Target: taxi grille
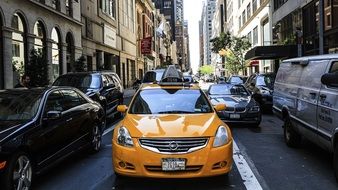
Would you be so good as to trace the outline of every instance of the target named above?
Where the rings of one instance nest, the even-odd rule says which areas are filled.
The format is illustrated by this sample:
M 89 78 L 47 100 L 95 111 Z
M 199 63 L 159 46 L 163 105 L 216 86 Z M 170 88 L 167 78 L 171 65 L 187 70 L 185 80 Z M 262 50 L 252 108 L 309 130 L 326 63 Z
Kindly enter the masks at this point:
M 144 148 L 154 152 L 163 153 L 174 153 L 172 154 L 179 153 L 186 153 L 195 151 L 203 148 L 207 145 L 208 139 L 209 138 L 172 138 L 168 139 L 150 138 L 141 138 L 140 140 L 139 138 L 140 145 Z
M 191 166 L 187 166 L 186 165 L 185 170 L 171 171 L 172 172 L 185 172 L 189 171 L 192 172 L 196 172 L 200 170 L 202 170 L 200 169 L 204 166 L 200 165 L 193 165 Z M 160 166 L 152 166 L 146 165 L 145 167 L 148 171 L 155 172 L 163 172 L 162 167 Z

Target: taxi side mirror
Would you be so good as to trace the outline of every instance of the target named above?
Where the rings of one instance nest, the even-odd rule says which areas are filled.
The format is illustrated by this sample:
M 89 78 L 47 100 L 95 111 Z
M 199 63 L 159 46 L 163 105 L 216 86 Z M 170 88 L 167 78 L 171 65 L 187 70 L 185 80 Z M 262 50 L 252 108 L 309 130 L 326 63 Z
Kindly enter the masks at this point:
M 128 109 L 129 108 L 125 105 L 118 105 L 117 110 L 118 111 L 122 113 L 125 113 Z
M 217 111 L 222 111 L 226 109 L 226 105 L 224 104 L 218 104 L 214 106 L 214 109 Z

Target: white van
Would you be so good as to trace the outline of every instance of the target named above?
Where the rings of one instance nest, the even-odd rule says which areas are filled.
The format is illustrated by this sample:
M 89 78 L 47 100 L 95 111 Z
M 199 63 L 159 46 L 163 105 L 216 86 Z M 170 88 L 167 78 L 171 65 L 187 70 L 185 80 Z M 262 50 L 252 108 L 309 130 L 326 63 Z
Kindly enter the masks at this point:
M 325 149 L 334 153 L 334 167 L 337 181 L 338 179 L 338 54 L 329 54 L 331 55 L 304 57 L 286 60 L 281 63 L 275 81 L 273 97 L 273 107 L 274 113 L 284 121 L 284 138 L 287 145 L 291 147 L 298 146 L 301 142 L 302 137 L 304 137 Z

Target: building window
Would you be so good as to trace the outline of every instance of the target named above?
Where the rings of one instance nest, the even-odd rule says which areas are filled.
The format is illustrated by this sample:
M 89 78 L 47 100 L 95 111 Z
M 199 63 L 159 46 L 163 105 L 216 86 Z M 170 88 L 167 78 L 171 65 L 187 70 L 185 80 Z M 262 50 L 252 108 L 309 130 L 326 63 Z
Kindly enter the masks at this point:
M 13 16 L 11 23 L 11 26 L 13 30 L 12 35 L 12 51 L 13 77 L 13 82 L 14 86 L 20 82 L 20 76 L 21 76 L 25 73 L 26 53 L 27 55 L 26 48 L 26 28 L 22 15 L 15 13 Z
M 171 8 L 171 1 L 164 1 L 164 3 L 163 7 L 166 8 Z
M 52 67 L 53 75 L 52 73 L 53 81 L 61 74 L 62 74 L 62 64 L 60 64 L 61 62 L 61 55 L 62 53 L 60 45 L 60 33 L 57 28 L 53 28 L 52 31 L 51 37 L 52 41 Z
M 248 20 L 251 16 L 251 6 L 250 2 L 247 6 L 247 18 Z
M 275 11 L 280 8 L 283 4 L 284 4 L 289 0 L 274 0 L 274 9 Z M 260 0 L 261 4 L 260 2 L 261 5 L 263 1 L 264 3 L 264 0 Z
M 101 5 L 102 12 L 103 12 L 110 16 L 111 17 L 115 18 L 116 16 L 116 0 L 101 0 L 100 3 L 101 1 L 100 7 Z
M 58 11 L 62 10 L 61 9 L 60 4 L 60 0 L 52 0 L 52 7 Z
M 247 35 L 247 38 L 250 43 L 252 43 L 252 35 L 250 31 Z
M 242 19 L 241 21 L 241 16 L 239 16 L 239 21 L 238 19 L 239 23 L 239 28 L 243 27 L 242 26 L 242 21 L 241 23 Z
M 242 24 L 244 25 L 246 22 L 246 18 L 245 9 L 242 13 Z
M 20 44 L 16 42 L 13 42 L 12 47 L 12 56 L 18 58 L 16 57 L 20 57 Z
M 66 14 L 72 17 L 73 15 L 73 7 L 72 0 L 66 0 Z
M 252 12 L 254 13 L 257 9 L 257 0 L 253 0 L 252 3 Z
M 253 45 L 257 45 L 258 41 L 258 27 L 256 26 L 253 30 Z

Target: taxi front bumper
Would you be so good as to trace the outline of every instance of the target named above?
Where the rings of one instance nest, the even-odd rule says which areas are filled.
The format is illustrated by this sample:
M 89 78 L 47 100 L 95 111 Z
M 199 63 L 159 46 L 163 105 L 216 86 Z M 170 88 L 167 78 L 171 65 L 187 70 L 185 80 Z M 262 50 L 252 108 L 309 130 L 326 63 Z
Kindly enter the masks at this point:
M 215 148 L 211 147 L 215 139 L 211 138 L 205 148 L 193 152 L 181 154 L 166 154 L 158 153 L 142 148 L 136 139 L 133 139 L 134 147 L 129 148 L 120 145 L 113 141 L 112 144 L 112 161 L 114 170 L 117 174 L 134 177 L 168 178 L 187 178 L 204 177 L 221 175 L 229 173 L 232 167 L 233 161 L 232 157 L 233 153 L 233 149 L 232 138 L 226 145 Z M 162 171 L 162 158 L 181 158 L 186 160 L 185 170 L 177 171 Z

